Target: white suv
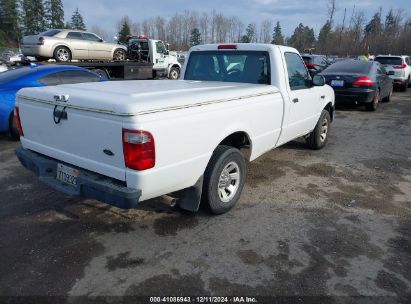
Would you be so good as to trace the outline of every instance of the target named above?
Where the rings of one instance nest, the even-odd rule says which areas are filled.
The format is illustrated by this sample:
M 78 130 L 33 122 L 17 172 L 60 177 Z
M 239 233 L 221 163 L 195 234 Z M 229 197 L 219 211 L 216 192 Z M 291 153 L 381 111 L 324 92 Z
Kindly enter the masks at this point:
M 406 91 L 411 84 L 411 61 L 410 57 L 406 56 L 381 55 L 380 55 L 378 55 L 374 60 L 381 63 L 390 74 L 390 76 L 394 81 L 394 85 L 400 87 L 401 91 Z

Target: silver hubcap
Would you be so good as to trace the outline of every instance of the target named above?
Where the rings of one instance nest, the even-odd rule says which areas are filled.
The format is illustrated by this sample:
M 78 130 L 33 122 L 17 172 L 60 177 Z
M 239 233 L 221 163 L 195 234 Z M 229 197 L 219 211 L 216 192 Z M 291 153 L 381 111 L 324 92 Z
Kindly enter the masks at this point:
M 68 61 L 69 59 L 69 54 L 67 50 L 65 49 L 59 49 L 57 52 L 57 57 L 58 57 L 60 61 Z
M 178 77 L 178 72 L 176 70 L 172 70 L 174 71 L 171 71 L 171 79 L 177 79 Z
M 320 139 L 323 143 L 326 140 L 328 131 L 328 120 L 325 118 L 322 123 L 322 125 L 320 135 Z
M 240 181 L 240 169 L 238 165 L 234 162 L 229 162 L 222 171 L 219 179 L 218 190 L 218 194 L 222 202 L 228 202 L 233 199 L 237 192 L 239 187 Z
M 116 51 L 115 54 L 115 60 L 124 60 L 125 58 L 124 53 L 121 51 Z

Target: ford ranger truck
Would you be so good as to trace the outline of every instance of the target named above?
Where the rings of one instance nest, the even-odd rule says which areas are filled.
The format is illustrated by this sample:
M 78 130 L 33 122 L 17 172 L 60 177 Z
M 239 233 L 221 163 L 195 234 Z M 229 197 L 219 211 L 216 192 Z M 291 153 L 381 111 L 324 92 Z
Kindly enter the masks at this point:
M 246 179 L 246 161 L 252 161 L 269 151 L 299 137 L 305 137 L 309 148 L 320 149 L 326 145 L 334 112 L 334 92 L 320 75 L 311 77 L 298 51 L 289 47 L 265 44 L 212 44 L 191 47 L 179 81 L 159 80 L 106 82 L 23 89 L 19 91 L 14 115 L 21 135 L 21 147 L 15 151 L 23 166 L 35 173 L 41 181 L 53 188 L 66 194 L 92 198 L 122 208 L 133 208 L 140 202 L 169 193 L 175 197 L 180 208 L 194 212 L 198 210 L 201 202 L 214 214 L 221 214 L 231 209 L 239 199 Z

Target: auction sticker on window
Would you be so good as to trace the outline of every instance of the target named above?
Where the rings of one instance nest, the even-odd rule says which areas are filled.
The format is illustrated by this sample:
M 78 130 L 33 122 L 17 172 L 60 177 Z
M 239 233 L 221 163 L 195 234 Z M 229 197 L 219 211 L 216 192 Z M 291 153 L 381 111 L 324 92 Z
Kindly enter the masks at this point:
M 79 172 L 78 170 L 59 163 L 57 165 L 57 174 L 56 178 L 61 181 L 68 184 L 72 185 L 76 185 L 77 183 L 77 178 L 79 174 Z

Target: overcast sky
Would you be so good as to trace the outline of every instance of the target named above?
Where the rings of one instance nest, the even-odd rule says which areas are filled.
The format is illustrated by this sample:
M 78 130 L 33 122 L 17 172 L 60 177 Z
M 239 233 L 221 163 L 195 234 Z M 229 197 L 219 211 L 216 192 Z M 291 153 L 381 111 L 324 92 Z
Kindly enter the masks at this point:
M 115 33 L 116 26 L 121 17 L 126 15 L 136 22 L 154 16 L 160 15 L 167 18 L 178 12 L 189 10 L 211 12 L 214 8 L 217 12 L 221 12 L 226 16 L 239 16 L 245 25 L 252 22 L 259 22 L 267 17 L 275 22 L 279 20 L 286 36 L 291 35 L 294 29 L 300 22 L 314 28 L 316 35 L 327 18 L 327 6 L 328 0 L 144 0 L 63 0 L 65 11 L 66 19 L 70 19 L 72 12 L 78 7 L 86 22 L 87 29 L 91 29 L 94 25 L 98 25 L 111 34 Z M 384 14 L 391 8 L 403 11 L 406 16 L 411 17 L 411 0 L 337 0 L 337 13 L 336 18 L 337 22 L 342 22 L 345 7 L 347 10 L 347 16 L 351 16 L 355 4 L 356 10 L 363 10 L 368 20 L 381 6 Z

